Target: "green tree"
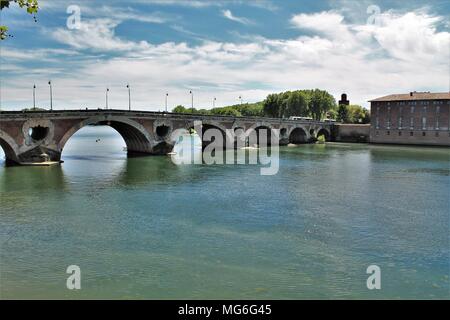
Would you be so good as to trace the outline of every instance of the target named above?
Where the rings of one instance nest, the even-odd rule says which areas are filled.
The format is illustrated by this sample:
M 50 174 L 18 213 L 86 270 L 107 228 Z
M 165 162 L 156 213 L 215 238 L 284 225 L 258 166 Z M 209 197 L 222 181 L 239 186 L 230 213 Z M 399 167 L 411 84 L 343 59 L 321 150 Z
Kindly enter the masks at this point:
M 327 114 L 327 118 L 330 119 L 337 119 L 338 115 L 338 111 L 335 109 L 330 109 L 332 110 L 328 110 L 326 116 Z
M 290 94 L 290 95 L 287 100 L 287 108 L 285 116 L 287 117 L 292 116 L 307 116 L 308 114 L 308 107 L 307 98 L 305 93 L 300 91 L 295 91 Z
M 206 115 L 207 115 L 211 114 L 211 110 L 203 109 L 195 110 L 194 108 L 195 112 L 196 113 Z
M 237 110 L 231 106 L 228 107 L 218 108 L 216 108 L 211 110 L 211 112 L 212 114 L 223 115 L 239 117 L 243 115 Z
M 370 115 L 368 110 L 359 105 L 350 105 L 349 107 L 348 105 L 349 115 L 349 122 L 352 123 L 369 123 L 370 121 Z
M 288 92 L 285 92 L 278 94 L 278 98 L 279 112 L 278 116 L 279 118 L 283 118 L 288 117 L 288 100 L 292 93 L 290 91 L 286 91 Z
M 336 104 L 334 97 L 326 91 L 315 89 L 310 94 L 309 108 L 311 116 L 316 120 L 321 120 L 324 116 L 327 111 L 335 108 Z
M 344 123 L 349 123 L 350 120 L 348 106 L 346 105 L 340 104 L 342 105 L 339 105 L 337 113 L 337 120 Z
M 181 105 L 179 105 L 175 107 L 172 111 L 174 113 L 189 113 L 185 107 Z
M 275 117 L 273 118 L 279 117 L 280 112 L 280 108 L 277 94 L 271 94 L 267 96 L 267 97 L 263 102 L 263 110 L 265 115 L 271 117 Z
M 233 106 L 236 110 L 240 112 L 243 116 L 264 116 L 263 105 L 262 101 L 257 103 L 250 103 L 252 104 L 246 103 L 247 104 Z
M 370 124 L 371 118 L 370 111 L 368 109 L 364 109 L 364 116 L 362 120 L 362 123 L 365 124 Z
M 25 108 L 20 111 L 26 112 L 29 111 L 47 111 L 46 109 L 37 107 L 31 107 L 29 108 Z
M 365 124 L 370 123 L 370 114 L 369 110 L 366 109 L 359 105 L 340 105 L 338 109 L 338 120 L 344 123 L 346 123 Z
M 32 14 L 35 21 L 37 21 L 36 18 L 35 14 L 37 13 L 39 8 L 38 4 L 38 0 L 0 0 L 0 10 L 4 9 L 9 8 L 11 2 L 18 4 L 20 8 L 22 8 L 26 9 L 27 13 Z M 8 33 L 8 27 L 4 25 L 0 25 L 0 40 L 3 40 L 10 36 Z

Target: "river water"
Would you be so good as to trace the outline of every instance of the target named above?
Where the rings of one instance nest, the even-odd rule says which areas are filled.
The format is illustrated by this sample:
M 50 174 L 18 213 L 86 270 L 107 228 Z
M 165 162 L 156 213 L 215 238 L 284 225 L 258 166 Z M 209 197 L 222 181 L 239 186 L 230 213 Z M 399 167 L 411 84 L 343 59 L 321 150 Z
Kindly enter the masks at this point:
M 261 176 L 258 165 L 175 165 L 168 156 L 144 157 L 127 159 L 123 140 L 109 128 L 84 128 L 70 139 L 63 153 L 63 165 L 51 167 L 6 167 L 0 162 L 1 209 L 0 214 L 0 298 L 47 298 L 228 299 L 376 298 L 450 298 L 449 276 L 450 270 L 449 234 L 450 150 L 446 148 L 433 148 L 344 144 L 306 145 L 280 148 L 280 169 L 275 176 Z M 381 290 L 368 290 L 366 268 L 374 264 L 381 268 Z M 81 268 L 81 290 L 68 290 L 66 269 L 71 264 Z

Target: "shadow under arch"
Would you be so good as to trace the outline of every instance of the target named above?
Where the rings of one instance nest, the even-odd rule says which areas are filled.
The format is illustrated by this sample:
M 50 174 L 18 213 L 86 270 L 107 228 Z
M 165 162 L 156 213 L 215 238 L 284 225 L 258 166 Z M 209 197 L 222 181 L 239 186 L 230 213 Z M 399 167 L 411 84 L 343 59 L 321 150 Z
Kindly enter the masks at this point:
M 265 140 L 266 147 L 271 145 L 272 133 L 273 128 L 270 127 L 266 125 L 260 125 L 256 127 L 255 126 L 254 130 L 256 134 L 256 144 L 259 146 L 264 139 L 262 139 L 262 135 L 265 135 L 266 142 Z
M 127 118 L 119 117 L 109 117 L 106 119 L 103 117 L 93 117 L 82 121 L 71 128 L 64 134 L 58 145 L 59 152 L 62 152 L 68 140 L 79 130 L 84 127 L 91 125 L 101 125 L 110 126 L 118 132 L 124 140 L 127 147 L 127 152 L 129 156 L 135 156 L 149 154 L 153 153 L 154 142 L 147 130 L 140 124 Z
M 317 133 L 317 138 L 319 138 L 319 136 L 324 136 L 325 140 L 326 141 L 330 141 L 331 136 L 328 130 L 324 128 L 321 128 Z
M 306 143 L 308 142 L 307 138 L 307 134 L 305 130 L 301 127 L 296 127 L 290 132 L 289 137 L 289 143 L 296 144 L 301 144 Z

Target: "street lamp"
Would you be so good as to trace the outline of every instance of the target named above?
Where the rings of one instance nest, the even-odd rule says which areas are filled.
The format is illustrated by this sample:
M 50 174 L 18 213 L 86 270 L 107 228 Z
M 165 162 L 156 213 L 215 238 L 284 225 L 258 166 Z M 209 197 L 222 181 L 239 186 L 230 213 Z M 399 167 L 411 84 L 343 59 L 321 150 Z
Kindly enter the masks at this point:
M 106 88 L 106 111 L 108 108 L 108 94 L 110 90 L 109 88 Z
M 242 104 L 242 96 L 239 96 L 240 104 L 241 106 Z
M 130 86 L 128 83 L 126 87 L 128 88 L 129 102 L 129 111 L 131 111 L 131 93 Z
M 193 114 L 194 112 L 194 97 L 193 92 L 194 91 L 190 90 L 191 98 L 191 110 Z
M 170 94 L 166 93 L 165 100 L 165 111 L 168 112 L 168 95 Z
M 216 97 L 214 97 L 213 100 L 213 108 L 215 108 Z
M 35 92 L 36 86 L 34 83 L 33 88 L 33 109 L 36 109 L 35 98 Z
M 52 112 L 53 107 L 52 100 L 52 84 L 50 79 L 48 82 L 48 83 L 50 90 L 50 109 Z

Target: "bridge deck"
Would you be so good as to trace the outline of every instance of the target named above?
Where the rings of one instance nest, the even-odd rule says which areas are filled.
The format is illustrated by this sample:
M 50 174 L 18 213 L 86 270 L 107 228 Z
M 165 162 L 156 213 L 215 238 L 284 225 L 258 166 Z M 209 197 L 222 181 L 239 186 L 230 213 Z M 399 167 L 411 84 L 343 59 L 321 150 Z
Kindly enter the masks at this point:
M 55 118 L 78 117 L 89 117 L 97 115 L 108 115 L 134 117 L 145 118 L 169 118 L 172 120 L 200 120 L 205 119 L 223 121 L 242 121 L 255 122 L 260 121 L 272 123 L 288 123 L 297 124 L 301 123 L 310 124 L 331 125 L 332 123 L 323 121 L 311 120 L 295 120 L 276 118 L 249 116 L 244 116 L 238 117 L 222 115 L 193 114 L 187 113 L 178 113 L 164 112 L 131 110 L 133 111 L 113 109 L 78 109 L 80 110 L 73 109 L 71 110 L 21 111 L 0 111 L 0 120 L 8 120 L 28 118 Z

